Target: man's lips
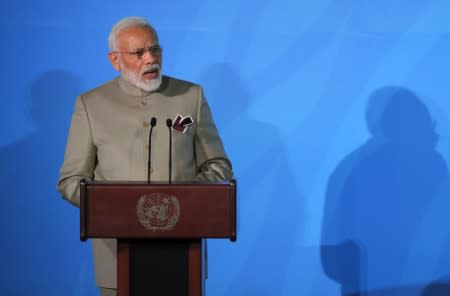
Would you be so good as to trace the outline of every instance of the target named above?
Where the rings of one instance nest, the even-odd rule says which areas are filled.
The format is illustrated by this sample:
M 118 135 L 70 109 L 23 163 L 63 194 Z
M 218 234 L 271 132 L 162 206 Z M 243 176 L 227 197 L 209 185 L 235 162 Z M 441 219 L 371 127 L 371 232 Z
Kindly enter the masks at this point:
M 144 74 L 143 72 L 142 77 L 150 79 L 153 79 L 157 77 L 159 72 L 158 69 L 149 69 L 151 70 L 144 71 Z

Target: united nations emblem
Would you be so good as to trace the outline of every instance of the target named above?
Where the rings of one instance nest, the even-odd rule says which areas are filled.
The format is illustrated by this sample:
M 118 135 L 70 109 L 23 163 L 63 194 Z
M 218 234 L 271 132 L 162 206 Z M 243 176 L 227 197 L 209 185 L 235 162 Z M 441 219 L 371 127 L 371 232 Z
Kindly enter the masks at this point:
M 179 220 L 180 208 L 178 199 L 174 196 L 170 196 L 160 193 L 153 193 L 155 194 L 141 196 L 137 203 L 137 215 L 140 222 L 147 230 L 158 231 L 167 231 L 173 228 Z

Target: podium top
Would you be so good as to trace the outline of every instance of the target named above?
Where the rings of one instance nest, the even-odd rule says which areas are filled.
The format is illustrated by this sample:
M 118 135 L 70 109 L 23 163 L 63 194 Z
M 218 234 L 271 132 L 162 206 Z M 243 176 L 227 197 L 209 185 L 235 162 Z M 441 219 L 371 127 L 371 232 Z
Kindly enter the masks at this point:
M 81 185 L 85 184 L 88 185 L 108 185 L 129 186 L 127 185 L 136 186 L 142 185 L 147 186 L 147 185 L 156 186 L 199 186 L 203 185 L 214 186 L 236 186 L 236 180 L 224 181 L 207 182 L 207 181 L 190 182 L 186 181 L 173 181 L 170 183 L 166 181 L 153 181 L 149 182 L 145 181 L 120 181 L 122 180 L 116 181 L 94 181 L 86 179 L 82 179 L 80 182 Z

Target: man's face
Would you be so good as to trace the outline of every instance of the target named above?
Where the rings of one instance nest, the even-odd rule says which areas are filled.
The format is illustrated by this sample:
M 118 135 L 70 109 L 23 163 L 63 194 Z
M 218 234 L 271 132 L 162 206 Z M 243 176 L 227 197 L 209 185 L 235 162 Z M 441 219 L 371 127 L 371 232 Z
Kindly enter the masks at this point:
M 161 82 L 161 73 L 160 73 L 162 58 L 161 54 L 152 54 L 148 49 L 157 44 L 156 38 L 151 30 L 145 27 L 130 27 L 119 32 L 116 39 L 116 52 L 111 52 L 109 55 L 110 60 L 115 69 L 122 73 L 122 76 L 127 80 L 136 86 L 148 91 L 154 90 L 158 88 Z M 145 52 L 140 58 L 138 54 L 132 54 L 138 52 L 143 49 Z

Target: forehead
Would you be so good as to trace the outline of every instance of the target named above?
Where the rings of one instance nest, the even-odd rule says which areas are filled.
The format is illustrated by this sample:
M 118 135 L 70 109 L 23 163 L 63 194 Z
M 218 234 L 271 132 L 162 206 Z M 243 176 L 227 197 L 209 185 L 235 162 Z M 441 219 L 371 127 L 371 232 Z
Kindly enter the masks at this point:
M 125 51 L 148 46 L 157 43 L 156 37 L 153 31 L 146 27 L 130 27 L 124 29 L 119 32 L 116 38 L 116 43 L 118 48 Z

